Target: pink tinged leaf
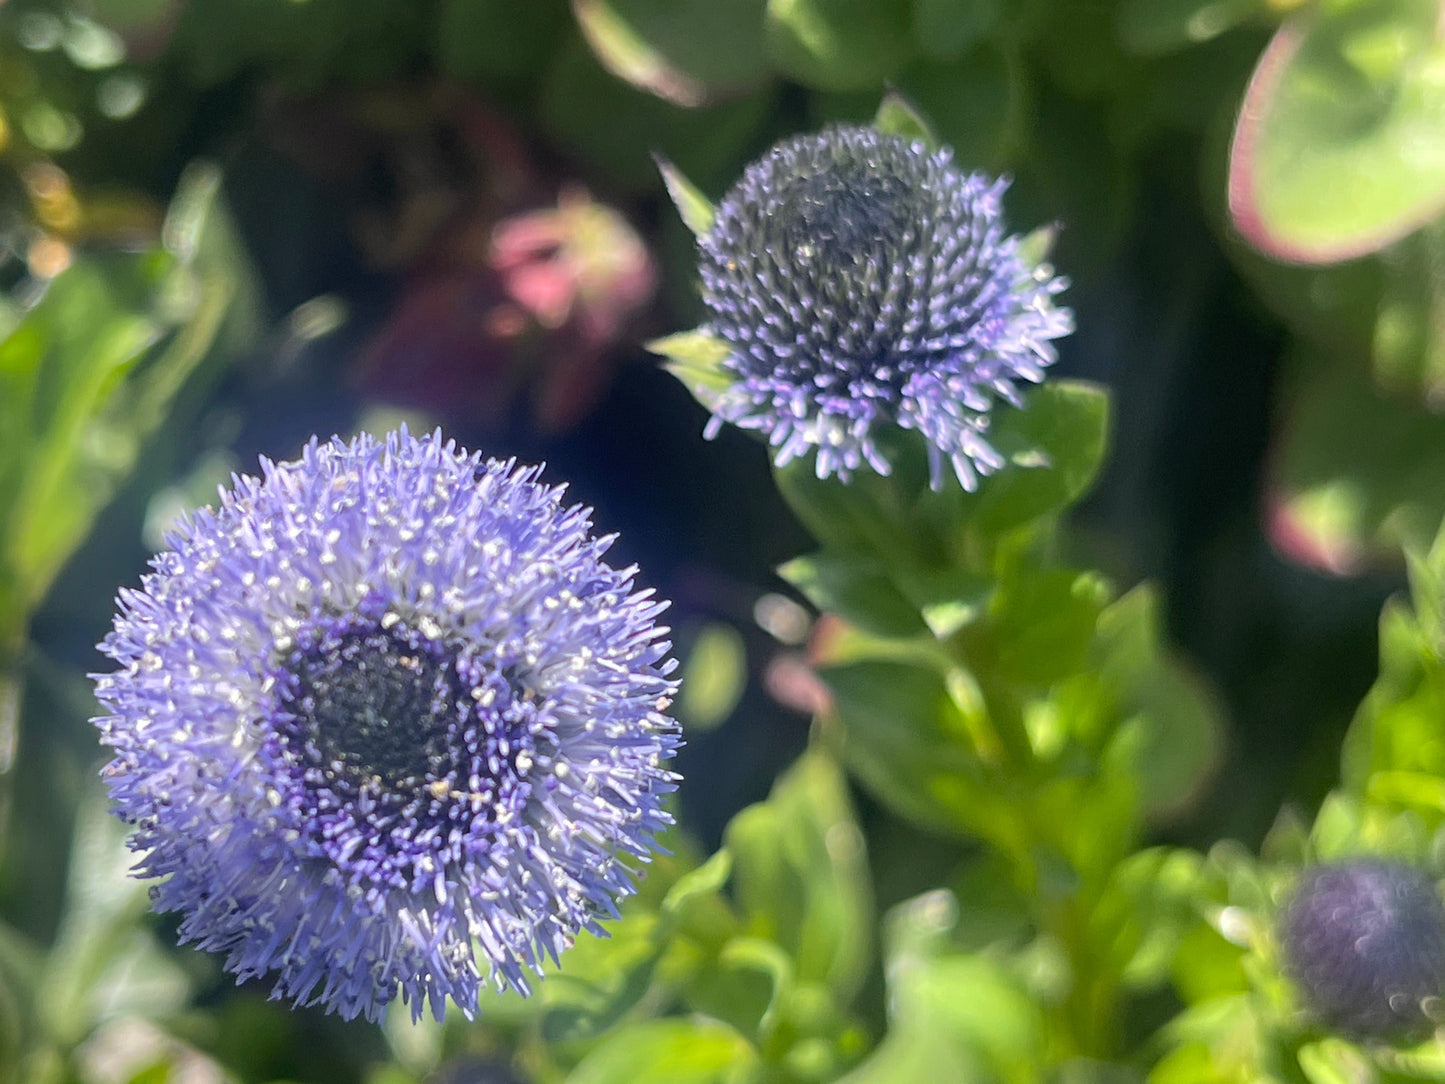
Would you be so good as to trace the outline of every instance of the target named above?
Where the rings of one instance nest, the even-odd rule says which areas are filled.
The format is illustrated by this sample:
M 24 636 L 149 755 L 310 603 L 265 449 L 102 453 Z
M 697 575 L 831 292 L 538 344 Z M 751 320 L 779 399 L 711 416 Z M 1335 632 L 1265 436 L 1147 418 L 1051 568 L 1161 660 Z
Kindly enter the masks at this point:
M 1440 32 L 1442 10 L 1438 0 L 1387 0 L 1383 3 L 1326 11 L 1315 5 L 1284 23 L 1262 54 L 1246 92 L 1231 146 L 1228 182 L 1229 209 L 1235 226 L 1249 243 L 1274 259 L 1297 263 L 1329 263 L 1369 254 L 1413 232 L 1445 211 L 1445 51 Z

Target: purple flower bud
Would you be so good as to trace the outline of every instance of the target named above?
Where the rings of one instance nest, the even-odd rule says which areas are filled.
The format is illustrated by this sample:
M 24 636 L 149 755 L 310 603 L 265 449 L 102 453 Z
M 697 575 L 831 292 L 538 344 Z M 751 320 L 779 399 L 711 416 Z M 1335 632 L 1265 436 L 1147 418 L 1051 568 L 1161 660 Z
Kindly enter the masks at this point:
M 839 126 L 784 141 L 751 165 L 719 205 L 711 229 L 699 238 L 699 263 L 709 331 L 732 349 L 725 366 L 737 380 L 720 394 L 707 435 L 715 435 L 723 421 L 767 432 L 779 466 L 816 448 L 816 472 L 847 479 L 865 464 L 884 475 L 891 467 L 874 438 L 880 426 L 916 429 L 928 442 L 933 488 L 941 488 L 945 459 L 968 490 L 1004 462 L 985 436 L 994 400 L 1020 404 L 1016 381 L 1040 382 L 1057 355 L 1052 340 L 1072 331 L 1072 315 L 1051 301 L 1067 284 L 1046 268 L 1027 265 L 1018 252 L 1019 238 L 1006 236 L 1000 201 L 1008 182 L 958 170 L 950 153 L 867 127 Z
M 1430 1007 L 1445 991 L 1445 911 L 1435 884 L 1418 869 L 1395 861 L 1367 858 L 1305 870 L 1282 916 L 1281 934 L 1285 968 L 1315 1016 L 1324 1026 L 1358 1038 L 1386 1039 L 1419 1036 L 1434 1026 Z
M 121 591 L 120 613 L 102 649 L 120 668 L 97 679 L 97 695 L 111 713 L 96 722 L 116 756 L 104 771 L 118 815 L 135 826 L 140 875 L 163 878 L 152 891 L 157 909 L 182 912 L 181 938 L 221 953 L 238 980 L 275 972 L 274 996 L 375 1019 L 399 993 L 418 1018 L 427 1003 L 439 1019 L 449 996 L 470 1016 L 484 981 L 528 992 L 528 972 L 562 951 L 633 889 L 631 866 L 650 853 L 652 835 L 671 821 L 660 805 L 678 778 L 665 767 L 678 745 L 661 602 L 633 589 L 634 569 L 615 570 L 601 560 L 611 540 L 592 536 L 588 509 L 562 505 L 562 490 L 538 483 L 539 470 L 467 455 L 439 436 L 417 440 L 403 431 L 382 444 L 368 437 L 308 445 L 298 462 L 262 465 L 262 478 L 238 477 L 216 511 L 202 510 L 173 534 L 139 589 Z

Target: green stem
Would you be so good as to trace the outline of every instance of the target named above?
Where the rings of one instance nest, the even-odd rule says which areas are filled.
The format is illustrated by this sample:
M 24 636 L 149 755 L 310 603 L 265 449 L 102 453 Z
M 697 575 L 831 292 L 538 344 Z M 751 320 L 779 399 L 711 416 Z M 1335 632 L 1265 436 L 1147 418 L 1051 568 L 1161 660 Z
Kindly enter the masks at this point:
M 1091 919 L 1098 905 L 1101 881 L 1088 878 L 1087 871 L 1078 871 L 1079 883 L 1068 892 L 1041 901 L 1038 918 L 1043 931 L 1063 949 L 1070 976 L 1069 995 L 1052 1009 L 1053 1059 L 1058 1062 L 1078 1056 L 1107 1062 L 1117 1057 L 1120 1045 L 1118 976 L 1107 958 L 1107 946 L 1096 945 Z M 1056 825 L 1052 834 L 1048 825 L 1039 824 L 1037 811 L 1030 809 L 1022 819 L 1033 846 L 1027 869 L 1021 872 L 1033 882 L 1036 895 L 1049 877 L 1037 867 L 1040 854 L 1059 853 Z
M 3 856 L 7 844 L 12 785 L 12 771 L 19 739 L 20 713 L 24 687 L 24 656 L 22 636 L 13 636 L 0 643 L 0 856 Z

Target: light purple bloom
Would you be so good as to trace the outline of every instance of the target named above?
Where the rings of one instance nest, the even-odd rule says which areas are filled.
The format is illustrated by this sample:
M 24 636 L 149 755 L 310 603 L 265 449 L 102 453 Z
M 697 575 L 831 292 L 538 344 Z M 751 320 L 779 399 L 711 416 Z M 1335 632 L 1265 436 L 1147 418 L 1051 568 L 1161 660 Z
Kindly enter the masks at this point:
M 225 955 L 238 980 L 275 972 L 273 996 L 375 1019 L 398 992 L 418 1018 L 427 1003 L 439 1019 L 449 996 L 470 1016 L 484 982 L 528 992 L 528 974 L 611 914 L 669 816 L 660 805 L 678 778 L 665 767 L 680 742 L 668 709 L 675 687 L 659 602 L 633 588 L 634 569 L 615 570 L 601 560 L 612 538 L 593 538 L 588 509 L 563 505 L 563 491 L 538 483 L 539 470 L 467 455 L 436 435 L 418 440 L 403 431 L 385 440 L 311 442 L 297 463 L 262 463 L 262 478 L 238 477 L 216 511 L 203 510 L 175 532 L 138 590 L 121 591 L 119 616 L 101 648 L 120 668 L 97 679 L 97 694 L 111 714 L 96 721 L 115 756 L 104 772 L 119 816 L 135 826 L 140 875 L 164 878 L 153 890 L 156 909 L 182 912 L 181 938 Z
M 780 466 L 816 448 L 816 474 L 847 479 L 864 464 L 886 476 L 891 466 L 874 437 L 887 424 L 919 431 L 928 444 L 933 488 L 941 488 L 945 459 L 968 490 L 1004 462 L 985 437 L 994 400 L 1020 405 L 1016 381 L 1040 382 L 1057 355 L 1052 340 L 1073 330 L 1072 313 L 1051 303 L 1067 282 L 1021 259 L 1018 237 L 1006 237 L 1000 203 L 1007 181 L 959 171 L 947 149 L 937 150 L 866 126 L 838 126 L 783 141 L 751 165 L 719 204 L 711 229 L 699 237 L 699 262 L 708 331 L 732 348 L 724 365 L 737 379 L 719 394 L 707 433 L 714 436 L 724 421 L 767 433 Z

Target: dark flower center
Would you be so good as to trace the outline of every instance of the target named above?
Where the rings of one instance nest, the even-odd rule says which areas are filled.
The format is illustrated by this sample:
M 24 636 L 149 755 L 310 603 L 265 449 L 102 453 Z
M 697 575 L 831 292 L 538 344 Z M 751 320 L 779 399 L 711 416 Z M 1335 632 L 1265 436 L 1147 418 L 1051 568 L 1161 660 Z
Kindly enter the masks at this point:
M 857 265 L 871 252 L 893 250 L 919 210 L 913 183 L 896 172 L 880 171 L 876 162 L 863 161 L 845 152 L 815 171 L 792 175 L 781 195 L 776 220 L 792 256 L 802 264 L 820 260 L 828 267 Z
M 357 788 L 380 785 L 393 794 L 417 791 L 430 783 L 467 775 L 468 756 L 462 732 L 472 707 L 468 689 L 459 679 L 455 661 L 443 647 L 396 623 L 389 629 L 360 629 L 328 635 L 295 656 L 289 668 L 296 682 L 285 707 L 297 721 L 306 759 Z
M 1000 263 L 988 246 L 999 227 L 986 202 L 989 190 L 981 179 L 957 172 L 945 154 L 869 129 L 841 127 L 787 141 L 753 164 L 720 203 L 712 230 L 699 239 L 699 272 L 710 332 L 733 348 L 729 366 L 743 376 L 778 382 L 784 400 L 776 405 L 790 417 L 807 408 L 855 422 L 893 413 L 913 375 L 986 349 L 978 329 L 1012 281 L 1012 264 Z

